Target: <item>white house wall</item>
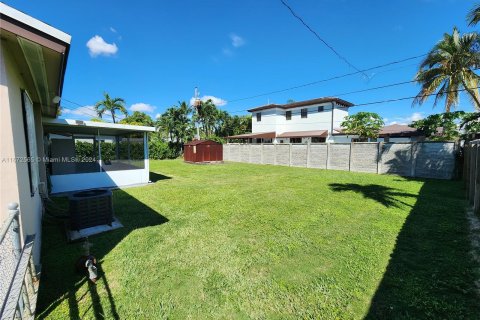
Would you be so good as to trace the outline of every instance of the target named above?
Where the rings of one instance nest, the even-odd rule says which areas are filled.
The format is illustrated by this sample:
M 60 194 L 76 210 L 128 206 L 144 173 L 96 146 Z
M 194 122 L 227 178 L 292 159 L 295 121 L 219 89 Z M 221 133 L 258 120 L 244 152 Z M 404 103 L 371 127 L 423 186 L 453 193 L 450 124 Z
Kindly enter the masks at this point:
M 59 193 L 96 188 L 105 187 L 122 187 L 132 185 L 136 185 L 148 183 L 149 179 L 149 172 L 148 167 L 145 169 L 99 172 L 76 174 L 54 175 L 51 176 L 52 189 L 51 193 Z
M 0 132 L 1 145 L 0 152 L 0 173 L 1 177 L 0 190 L 0 224 L 8 216 L 7 207 L 8 203 L 15 202 L 20 203 L 21 217 L 21 229 L 23 238 L 28 234 L 36 234 L 38 241 L 41 237 L 41 226 L 42 204 L 37 185 L 35 194 L 31 196 L 28 168 L 28 163 L 11 161 L 10 160 L 28 156 L 24 133 L 21 90 L 27 87 L 20 75 L 18 65 L 6 46 L 0 46 L 0 101 L 1 105 Z M 40 244 L 34 247 L 33 257 L 36 264 L 40 262 Z M 34 112 L 36 117 L 41 113 L 34 105 Z M 36 128 L 37 134 L 41 134 L 41 128 Z M 40 171 L 45 170 L 43 166 L 39 166 Z M 44 172 L 40 174 L 40 178 L 45 177 Z M 37 146 L 38 150 L 42 149 L 43 145 Z
M 261 121 L 258 123 L 256 115 L 259 112 L 252 112 L 252 133 L 269 132 L 274 131 L 278 133 L 297 131 L 328 130 L 330 133 L 332 126 L 332 103 L 324 103 L 310 106 L 304 106 L 287 110 L 278 108 L 259 111 L 261 114 Z M 348 108 L 345 108 L 335 105 L 333 120 L 333 128 L 338 128 L 346 116 L 348 116 Z M 301 109 L 306 108 L 308 109 L 307 118 L 301 118 Z M 286 120 L 286 111 L 292 111 L 292 116 L 291 120 Z M 318 112 L 318 106 L 324 106 L 324 111 Z

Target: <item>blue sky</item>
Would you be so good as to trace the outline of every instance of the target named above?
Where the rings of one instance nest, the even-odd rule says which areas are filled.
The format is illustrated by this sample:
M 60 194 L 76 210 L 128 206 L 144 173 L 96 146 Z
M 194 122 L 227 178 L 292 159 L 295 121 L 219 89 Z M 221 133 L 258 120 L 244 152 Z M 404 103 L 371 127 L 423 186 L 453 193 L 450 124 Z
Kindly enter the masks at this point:
M 284 92 L 236 102 L 232 100 L 290 87 L 356 71 L 336 56 L 292 16 L 279 0 L 209 1 L 55 1 L 51 0 L 35 1 L 6 0 L 5 3 L 70 34 L 72 38 L 71 48 L 65 80 L 62 105 L 68 109 L 62 117 L 88 119 L 91 110 L 79 106 L 90 106 L 101 99 L 104 91 L 126 100 L 129 111 L 136 110 L 146 111 L 153 117 L 179 101 L 191 99 L 195 86 L 199 87 L 200 95 L 216 97 L 219 107 L 235 114 L 244 114 L 246 109 L 268 103 L 285 103 L 288 99 L 301 100 L 333 95 L 412 80 L 421 59 L 414 60 L 368 72 L 369 80 L 361 74 Z M 465 17 L 475 2 L 464 0 L 323 0 L 319 1 L 287 0 L 290 6 L 333 47 L 360 70 L 425 53 L 447 32 L 456 26 L 463 32 L 476 30 L 466 26 Z M 412 108 L 410 99 L 405 101 L 351 108 L 351 113 L 362 111 L 378 112 L 388 122 L 405 123 L 423 116 L 442 111 L 442 104 L 432 110 L 432 101 Z M 414 83 L 380 90 L 339 96 L 356 104 L 417 95 L 419 88 Z M 468 97 L 461 95 L 459 110 L 473 110 Z

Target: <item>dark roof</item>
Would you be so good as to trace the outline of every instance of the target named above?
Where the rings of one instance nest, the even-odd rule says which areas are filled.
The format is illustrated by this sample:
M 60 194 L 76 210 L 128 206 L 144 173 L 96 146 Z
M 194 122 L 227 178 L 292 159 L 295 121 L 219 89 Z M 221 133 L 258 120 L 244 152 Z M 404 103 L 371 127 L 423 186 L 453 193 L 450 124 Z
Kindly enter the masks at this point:
M 265 132 L 261 133 L 251 133 L 236 135 L 227 137 L 227 138 L 236 139 L 240 139 L 259 138 L 268 138 L 266 139 L 272 138 L 272 139 L 276 137 L 276 132 Z
M 407 125 L 392 124 L 392 125 L 385 126 L 380 130 L 379 135 L 380 137 L 389 136 L 403 137 L 416 136 L 420 135 L 420 132 L 415 128 L 410 127 Z
M 270 104 L 254 108 L 248 110 L 248 112 L 252 112 L 270 109 L 275 108 L 288 109 L 311 105 L 324 103 L 329 102 L 333 102 L 344 107 L 350 107 L 354 105 L 354 104 L 348 101 L 335 97 L 323 97 L 319 98 L 284 104 Z
M 209 145 L 213 144 L 217 145 L 222 143 L 220 143 L 212 140 L 194 140 L 184 144 L 186 146 L 194 146 L 202 144 L 203 145 Z
M 277 137 L 282 138 L 290 138 L 309 137 L 327 137 L 328 135 L 328 130 L 314 130 L 312 131 L 305 131 L 285 132 L 278 135 L 277 136 Z
M 394 124 L 386 126 L 385 126 L 380 130 L 379 135 L 381 137 L 402 137 L 419 136 L 423 134 L 420 131 L 415 128 L 410 127 L 407 125 Z M 343 128 L 333 128 L 335 129 L 333 130 L 338 132 L 333 134 L 336 135 L 345 135 L 347 134 L 343 132 Z

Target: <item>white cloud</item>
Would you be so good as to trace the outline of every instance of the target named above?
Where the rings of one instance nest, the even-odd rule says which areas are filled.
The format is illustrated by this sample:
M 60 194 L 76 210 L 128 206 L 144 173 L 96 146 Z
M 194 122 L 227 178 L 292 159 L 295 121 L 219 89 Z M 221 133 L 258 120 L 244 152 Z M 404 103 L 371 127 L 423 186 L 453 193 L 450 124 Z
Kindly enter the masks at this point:
M 225 106 L 227 103 L 227 101 L 223 99 L 213 96 L 204 96 L 199 99 L 204 102 L 205 102 L 209 100 L 213 100 L 211 101 L 218 107 Z M 193 105 L 195 101 L 195 99 L 193 96 L 190 100 L 190 105 Z
M 136 104 L 132 104 L 129 109 L 132 111 L 150 112 L 153 112 L 155 108 L 156 107 L 149 104 L 143 103 L 134 103 Z
M 161 117 L 161 115 L 162 114 L 158 113 L 155 115 L 155 119 L 157 119 Z
M 111 27 L 109 28 L 111 32 L 116 33 L 117 33 L 117 30 L 115 28 Z
M 384 120 L 387 125 L 399 124 L 400 125 L 407 125 L 415 121 L 416 121 L 420 120 L 424 118 L 424 114 L 421 112 L 415 112 L 410 115 L 411 116 L 403 117 L 395 117 L 391 120 L 393 121 L 387 121 L 389 120 L 385 118 Z
M 89 54 L 93 57 L 100 56 L 98 55 L 110 56 L 115 54 L 118 52 L 118 48 L 116 44 L 114 43 L 111 44 L 106 42 L 103 38 L 97 35 L 96 35 L 87 41 L 86 45 L 89 50 Z
M 231 36 L 230 37 L 232 42 L 231 42 L 233 47 L 240 47 L 246 44 L 245 40 L 242 37 L 237 35 L 233 33 L 229 35 Z
M 62 115 L 72 115 L 82 117 L 87 117 L 92 118 L 97 117 L 97 114 L 95 110 L 95 107 L 90 105 L 86 105 L 88 106 L 79 107 L 74 109 L 68 109 L 64 107 L 61 110 Z

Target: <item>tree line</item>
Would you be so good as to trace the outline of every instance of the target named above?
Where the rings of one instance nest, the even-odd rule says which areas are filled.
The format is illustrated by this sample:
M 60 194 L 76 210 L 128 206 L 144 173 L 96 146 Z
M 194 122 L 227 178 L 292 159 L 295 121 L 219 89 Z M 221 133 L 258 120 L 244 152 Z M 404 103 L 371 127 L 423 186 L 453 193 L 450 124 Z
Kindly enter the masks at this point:
M 231 115 L 226 110 L 221 110 L 210 100 L 202 101 L 194 108 L 184 101 L 179 101 L 177 105 L 172 106 L 166 109 L 157 119 L 153 120 L 148 114 L 138 111 L 129 114 L 125 106 L 125 100 L 121 98 L 112 98 L 108 93 L 104 93 L 104 98 L 95 104 L 95 108 L 98 118 L 90 119 L 93 121 L 103 121 L 103 117 L 105 113 L 110 114 L 114 123 L 116 124 L 118 119 L 117 113 L 122 113 L 125 117 L 117 123 L 124 124 L 150 126 L 155 126 L 157 131 L 149 134 L 149 144 L 150 158 L 155 159 L 177 158 L 182 154 L 183 144 L 194 139 L 198 128 L 200 139 L 208 139 L 224 143 L 225 137 L 251 132 L 251 115 Z

